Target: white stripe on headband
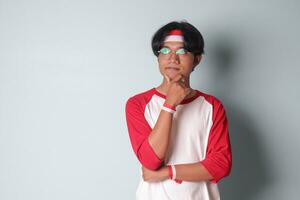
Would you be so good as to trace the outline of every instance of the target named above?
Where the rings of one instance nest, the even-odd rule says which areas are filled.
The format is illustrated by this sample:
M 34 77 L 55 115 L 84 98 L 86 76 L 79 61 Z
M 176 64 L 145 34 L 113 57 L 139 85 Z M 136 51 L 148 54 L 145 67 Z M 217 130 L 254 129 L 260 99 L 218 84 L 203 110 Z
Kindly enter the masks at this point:
M 182 35 L 170 35 L 166 37 L 164 41 L 165 42 L 174 41 L 177 42 L 175 41 L 180 42 L 184 42 L 184 39 Z

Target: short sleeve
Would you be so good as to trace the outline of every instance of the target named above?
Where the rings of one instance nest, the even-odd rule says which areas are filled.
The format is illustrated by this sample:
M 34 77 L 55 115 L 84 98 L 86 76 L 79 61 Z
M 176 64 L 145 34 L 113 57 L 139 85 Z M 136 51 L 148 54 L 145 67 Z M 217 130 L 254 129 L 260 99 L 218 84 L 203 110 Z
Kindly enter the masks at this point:
M 232 162 L 231 146 L 230 143 L 228 123 L 224 107 L 217 99 L 213 105 L 213 114 L 212 116 L 213 120 L 213 124 L 210 131 L 206 153 L 205 159 L 200 162 L 210 173 L 213 177 L 212 183 L 216 183 L 222 179 L 223 177 L 228 176 L 231 170 Z
M 129 135 L 131 144 L 135 154 L 140 162 L 143 166 L 149 169 L 154 170 L 158 169 L 161 165 L 163 161 L 158 158 L 158 157 L 149 143 L 148 137 L 152 130 L 145 118 L 144 115 L 145 106 L 142 106 L 140 102 L 133 98 L 130 98 L 126 103 L 126 109 L 125 107 L 126 117 L 126 121 Z

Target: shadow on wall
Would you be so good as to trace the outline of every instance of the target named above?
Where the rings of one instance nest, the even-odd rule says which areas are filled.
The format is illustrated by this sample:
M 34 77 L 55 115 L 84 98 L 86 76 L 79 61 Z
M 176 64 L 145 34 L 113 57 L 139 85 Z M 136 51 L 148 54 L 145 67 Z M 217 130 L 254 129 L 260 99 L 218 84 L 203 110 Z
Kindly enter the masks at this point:
M 239 66 L 235 62 L 238 58 L 238 54 L 242 53 L 242 48 L 237 48 L 235 40 L 227 37 L 222 34 L 222 39 L 214 38 L 215 46 L 211 47 L 211 50 L 208 52 L 212 61 L 213 75 L 210 80 L 212 80 L 211 84 L 212 86 L 216 85 L 216 88 L 212 88 L 216 97 L 220 98 L 224 105 L 229 122 L 230 135 L 233 158 L 233 164 L 230 176 L 225 178 L 218 184 L 220 189 L 221 199 L 230 200 L 246 200 L 255 199 L 256 195 L 263 191 L 265 187 L 269 185 L 271 176 L 267 168 L 269 167 L 266 161 L 261 143 L 259 138 L 261 134 L 253 120 L 256 116 L 250 116 L 246 111 L 252 108 L 243 108 L 238 105 L 243 105 L 240 101 L 238 92 L 237 87 L 241 87 L 234 77 L 235 72 L 239 70 Z M 238 63 L 244 63 L 240 59 Z

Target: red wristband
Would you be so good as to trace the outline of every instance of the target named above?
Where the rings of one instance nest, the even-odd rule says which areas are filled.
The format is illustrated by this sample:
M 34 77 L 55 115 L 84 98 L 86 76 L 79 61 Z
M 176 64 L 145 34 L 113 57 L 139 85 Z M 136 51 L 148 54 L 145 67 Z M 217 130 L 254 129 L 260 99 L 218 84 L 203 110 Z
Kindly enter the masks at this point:
M 163 106 L 175 111 L 176 111 L 176 107 L 168 104 L 165 102 L 163 105 Z
M 181 182 L 183 181 L 179 179 L 175 179 L 175 182 L 179 184 L 183 183 Z
M 169 173 L 169 178 L 172 179 L 173 178 L 173 174 L 172 169 L 170 165 L 167 165 Z

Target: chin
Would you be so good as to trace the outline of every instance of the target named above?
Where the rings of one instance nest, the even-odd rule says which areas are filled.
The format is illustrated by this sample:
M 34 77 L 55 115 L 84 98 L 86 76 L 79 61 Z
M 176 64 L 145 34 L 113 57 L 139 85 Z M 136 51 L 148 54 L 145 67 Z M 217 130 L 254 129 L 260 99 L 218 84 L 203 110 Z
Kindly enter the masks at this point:
M 181 73 L 178 72 L 176 73 L 166 73 L 167 76 L 171 79 L 172 79 L 177 75 Z

